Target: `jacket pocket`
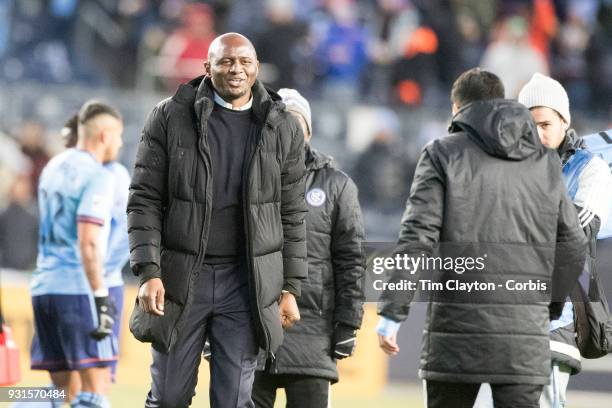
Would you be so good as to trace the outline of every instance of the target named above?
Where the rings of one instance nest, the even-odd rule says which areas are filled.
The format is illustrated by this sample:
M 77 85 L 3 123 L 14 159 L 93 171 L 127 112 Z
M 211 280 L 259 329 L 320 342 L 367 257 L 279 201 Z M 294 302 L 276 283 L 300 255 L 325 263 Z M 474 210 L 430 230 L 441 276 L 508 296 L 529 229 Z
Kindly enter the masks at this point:
M 199 248 L 200 231 L 201 225 L 199 221 L 203 219 L 201 210 L 202 206 L 190 201 L 182 200 L 175 197 L 170 203 L 165 215 L 162 235 L 163 237 L 163 243 L 167 248 L 188 253 L 192 255 L 197 255 Z
M 129 328 L 131 332 L 138 341 L 146 343 L 152 343 L 158 351 L 167 352 L 171 349 L 175 342 L 176 338 L 175 328 L 182 313 L 183 307 L 172 301 L 166 298 L 164 302 L 164 316 L 158 316 L 145 312 L 140 303 L 138 298 L 136 298 L 134 307 L 131 314 L 129 324 Z
M 262 315 L 264 330 L 264 335 L 268 337 L 266 341 L 271 352 L 276 353 L 282 343 L 283 343 L 284 333 L 281 322 L 279 305 L 276 301 L 270 305 L 263 308 Z

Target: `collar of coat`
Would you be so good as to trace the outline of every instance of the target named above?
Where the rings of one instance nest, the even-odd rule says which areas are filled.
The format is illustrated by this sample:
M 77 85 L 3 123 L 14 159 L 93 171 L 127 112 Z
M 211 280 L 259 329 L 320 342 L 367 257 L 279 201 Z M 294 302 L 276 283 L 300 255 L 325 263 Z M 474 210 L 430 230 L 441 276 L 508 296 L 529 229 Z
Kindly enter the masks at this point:
M 333 158 L 322 153 L 313 148 L 309 144 L 305 144 L 305 164 L 308 171 L 313 171 L 329 166 L 331 167 L 333 162 Z
M 214 107 L 214 89 L 210 78 L 203 75 L 192 80 L 185 84 L 180 85 L 176 93 L 172 98 L 178 103 L 192 105 L 199 123 L 205 122 L 210 115 Z M 281 102 L 281 98 L 273 91 L 268 89 L 257 79 L 252 88 L 252 111 L 255 119 L 258 124 L 262 125 L 266 124 L 273 128 L 284 118 L 279 113 L 285 109 L 285 104 Z
M 580 149 L 585 149 L 586 145 L 584 141 L 578 136 L 574 129 L 569 128 L 567 131 L 564 139 L 561 144 L 557 150 L 561 160 L 563 166 L 575 152 Z

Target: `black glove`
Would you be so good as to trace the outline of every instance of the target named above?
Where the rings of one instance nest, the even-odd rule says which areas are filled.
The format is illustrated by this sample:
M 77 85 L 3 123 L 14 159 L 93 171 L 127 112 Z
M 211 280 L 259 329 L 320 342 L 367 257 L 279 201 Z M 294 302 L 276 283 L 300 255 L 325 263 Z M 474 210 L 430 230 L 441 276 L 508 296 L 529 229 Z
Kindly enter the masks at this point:
M 356 344 L 356 330 L 353 328 L 342 324 L 338 324 L 334 330 L 332 339 L 333 347 L 332 357 L 339 360 L 350 356 L 353 354 Z
M 208 340 L 206 340 L 205 343 L 203 350 L 203 356 L 206 361 L 210 362 L 211 360 L 211 349 L 210 344 Z
M 112 334 L 112 330 L 115 320 L 116 309 L 109 296 L 104 296 L 102 297 L 94 297 L 95 301 L 98 318 L 98 326 L 90 334 L 93 338 L 99 341 Z

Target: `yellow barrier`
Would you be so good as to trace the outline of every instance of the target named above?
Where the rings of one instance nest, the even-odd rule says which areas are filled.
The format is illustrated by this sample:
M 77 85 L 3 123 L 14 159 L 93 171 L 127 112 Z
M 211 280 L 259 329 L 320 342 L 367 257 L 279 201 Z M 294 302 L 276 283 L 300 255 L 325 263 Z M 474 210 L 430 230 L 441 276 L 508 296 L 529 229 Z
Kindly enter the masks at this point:
M 359 332 L 357 340 L 357 350 L 353 357 L 339 362 L 340 377 L 341 381 L 333 387 L 334 395 L 373 397 L 379 395 L 387 382 L 387 360 L 379 350 L 373 328 L 376 322 L 375 306 L 367 303 L 363 327 Z M 28 287 L 11 285 L 5 282 L 2 291 L 2 300 L 5 319 L 12 329 L 20 352 L 22 383 L 29 384 L 49 384 L 47 372 L 30 370 L 30 358 L 29 353 L 33 330 L 32 309 Z M 149 367 L 151 360 L 150 347 L 135 340 L 128 329 L 128 320 L 136 294 L 136 288 L 127 285 L 125 292 L 125 304 L 122 319 L 122 334 L 120 340 L 120 356 L 117 374 L 117 383 L 129 386 L 146 387 L 150 384 Z M 201 395 L 207 395 L 209 376 L 208 363 L 203 360 L 200 369 L 197 393 Z

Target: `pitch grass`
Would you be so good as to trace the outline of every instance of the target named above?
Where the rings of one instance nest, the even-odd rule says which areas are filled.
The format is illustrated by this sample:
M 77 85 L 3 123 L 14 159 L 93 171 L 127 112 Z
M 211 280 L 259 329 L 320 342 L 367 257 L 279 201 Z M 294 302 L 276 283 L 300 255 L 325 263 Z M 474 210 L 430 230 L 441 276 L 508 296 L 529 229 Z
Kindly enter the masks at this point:
M 405 389 L 397 388 L 392 391 L 383 393 L 386 395 L 374 398 L 368 398 L 346 397 L 334 396 L 332 386 L 332 408 L 370 408 L 374 407 L 387 408 L 423 408 L 420 389 L 416 389 L 409 386 Z M 114 385 L 111 390 L 110 397 L 111 403 L 113 408 L 135 408 L 144 406 L 144 402 L 148 389 L 144 389 L 122 385 Z M 195 408 L 200 408 L 209 407 L 208 397 L 207 393 L 198 393 L 194 399 L 191 406 Z M 285 397 L 283 391 L 278 391 L 275 408 L 285 408 Z

